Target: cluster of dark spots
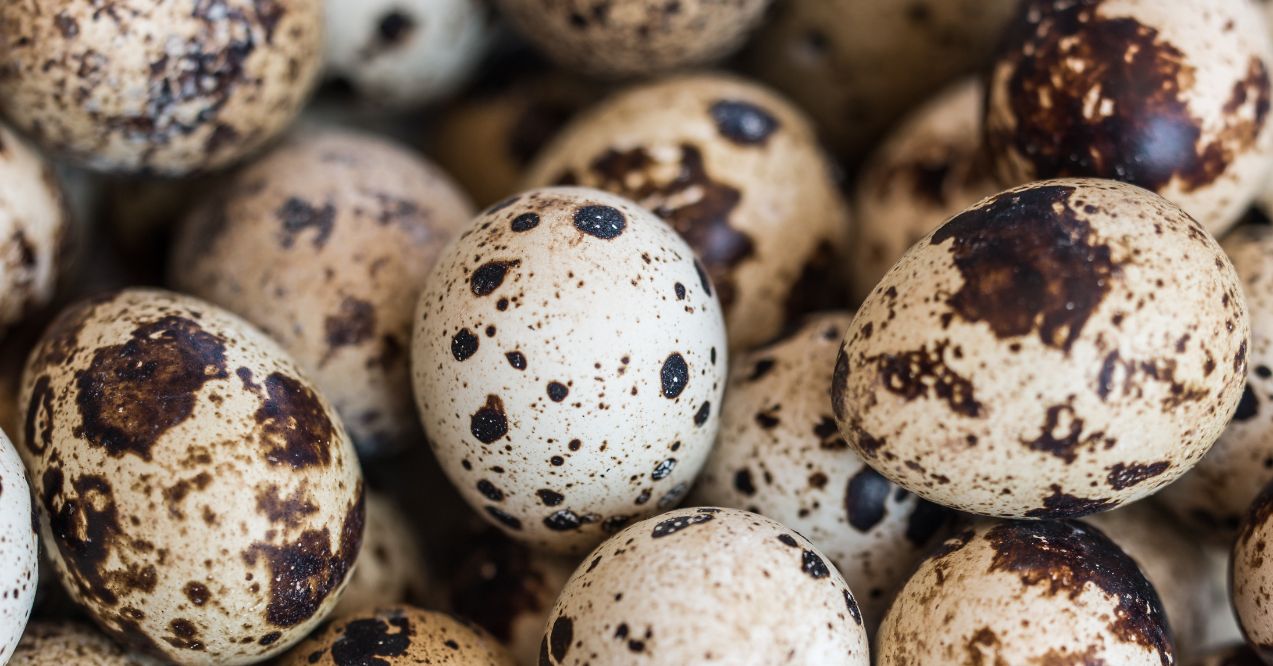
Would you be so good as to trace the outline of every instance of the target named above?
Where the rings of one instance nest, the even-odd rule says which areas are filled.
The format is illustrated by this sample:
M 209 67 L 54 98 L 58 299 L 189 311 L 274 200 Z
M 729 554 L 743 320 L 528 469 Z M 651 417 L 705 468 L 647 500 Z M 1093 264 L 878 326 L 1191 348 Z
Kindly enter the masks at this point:
M 317 513 L 320 509 L 308 496 L 303 487 L 295 489 L 291 494 L 285 497 L 281 495 L 279 487 L 274 484 L 270 484 L 264 488 L 258 491 L 256 498 L 256 509 L 272 523 L 285 525 L 289 527 L 299 527 L 304 519 Z
M 1045 413 L 1045 420 L 1040 435 L 1033 440 L 1022 442 L 1031 450 L 1045 452 L 1061 459 L 1068 463 L 1074 463 L 1081 449 L 1089 447 L 1094 448 L 1102 443 L 1109 444 L 1113 441 L 1106 437 L 1104 432 L 1097 432 L 1083 435 L 1084 421 L 1078 417 L 1070 403 L 1048 407 Z
M 675 468 L 677 461 L 675 458 L 669 458 L 658 463 L 652 472 L 651 477 L 654 481 L 658 481 L 668 477 Z
M 196 651 L 201 651 L 206 648 L 199 638 L 197 627 L 189 620 L 182 618 L 175 618 L 168 624 L 172 635 L 163 638 L 168 643 L 175 648 Z
M 547 394 L 550 400 L 559 403 L 563 401 L 568 397 L 569 391 L 568 387 L 563 383 L 556 381 L 551 381 L 547 386 Z
M 545 526 L 554 531 L 570 531 L 579 529 L 584 523 L 583 519 L 572 511 L 567 509 L 562 509 L 547 516 L 542 520 Z
M 480 297 L 491 294 L 501 286 L 509 269 L 520 265 L 519 259 L 509 261 L 491 261 L 486 263 L 474 270 L 470 278 L 470 287 L 473 294 Z
M 1174 650 L 1164 610 L 1157 594 L 1134 561 L 1097 529 L 1082 523 L 1067 521 L 1002 522 L 989 529 L 985 537 L 995 553 L 988 572 L 1005 572 L 1018 575 L 1025 586 L 1045 586 L 1050 595 L 1065 594 L 1072 600 L 1081 595 L 1088 584 L 1094 585 L 1117 602 L 1117 609 L 1108 629 L 1121 640 L 1137 644 L 1157 652 L 1163 666 L 1174 664 Z
M 665 398 L 672 399 L 678 398 L 687 386 L 690 376 L 688 364 L 680 353 L 673 353 L 665 359 L 660 371 L 661 393 Z
M 525 370 L 527 366 L 526 356 L 518 350 L 504 354 L 509 363 L 514 369 L 521 370 Z
M 756 492 L 752 474 L 749 468 L 742 468 L 736 472 L 733 478 L 733 487 L 740 493 L 749 497 L 754 496 Z
M 495 502 L 503 501 L 505 496 L 503 492 L 488 480 L 483 479 L 478 481 L 476 485 L 479 492 L 490 501 Z
M 549 632 L 548 641 L 552 656 L 558 662 L 563 661 L 573 641 L 573 622 L 571 618 L 564 616 L 559 616 L 553 623 Z
M 1171 466 L 1166 460 L 1148 464 L 1135 463 L 1131 464 L 1117 463 L 1110 470 L 1107 477 L 1108 486 L 1116 490 L 1122 490 L 1139 484 L 1149 479 L 1160 475 Z
M 591 205 L 579 208 L 574 214 L 573 218 L 575 227 L 581 232 L 601 239 L 608 240 L 618 237 L 626 227 L 626 218 L 622 212 L 613 207 L 601 205 Z
M 875 364 L 885 389 L 909 402 L 922 397 L 927 399 L 931 393 L 933 397 L 943 400 L 952 412 L 970 418 L 980 418 L 983 414 L 983 406 L 976 400 L 973 383 L 957 373 L 948 366 L 946 361 L 949 343 L 944 341 L 935 344 L 931 350 L 926 346 L 916 350 L 897 353 L 883 354 L 865 359 L 869 363 Z M 957 346 L 949 351 L 957 360 L 962 354 Z
M 1233 420 L 1238 422 L 1250 420 L 1257 415 L 1259 408 L 1259 401 L 1254 392 L 1249 382 L 1247 382 L 1240 400 L 1233 416 Z
M 711 105 L 710 114 L 721 136 L 737 144 L 746 146 L 765 145 L 771 134 L 779 128 L 779 121 L 764 109 L 749 102 L 738 100 L 720 100 Z
M 680 531 L 692 526 L 702 524 L 710 521 L 714 519 L 712 512 L 698 512 L 696 513 L 683 515 L 661 521 L 654 526 L 651 534 L 652 538 L 662 538 Z
M 315 249 L 322 249 L 328 240 L 332 231 L 336 210 L 330 203 L 319 208 L 297 197 L 291 197 L 274 213 L 282 225 L 279 241 L 283 248 L 289 249 L 293 247 L 298 236 L 306 230 L 314 229 L 312 244 Z
M 370 302 L 351 297 L 344 297 L 337 313 L 326 316 L 324 323 L 326 341 L 330 348 L 358 345 L 372 338 L 375 331 L 375 308 Z
M 825 578 L 829 576 L 830 572 L 824 560 L 816 552 L 806 549 L 802 551 L 802 559 L 801 568 L 804 573 L 815 579 Z
M 939 246 L 951 241 L 950 253 L 965 282 L 947 301 L 953 312 L 968 322 L 985 322 L 999 338 L 1021 337 L 1036 331 L 1043 344 L 1068 351 L 1101 301 L 1109 291 L 1120 269 L 1112 260 L 1110 246 L 1096 243 L 1089 223 L 1079 218 L 1069 204 L 1074 188 L 1069 186 L 1038 185 L 999 195 L 984 206 L 964 212 L 944 224 L 932 236 L 932 245 Z
M 552 490 L 546 489 L 541 489 L 536 491 L 536 495 L 545 506 L 555 506 L 559 505 L 564 501 L 564 497 L 562 494 Z
M 502 400 L 494 395 L 488 395 L 485 404 L 470 416 L 470 431 L 481 443 L 490 444 L 504 437 L 508 431 L 508 424 Z
M 511 230 L 519 233 L 529 231 L 537 227 L 540 223 L 540 218 L 538 214 L 532 213 L 525 213 L 518 216 L 511 221 L 510 226 Z
M 464 362 L 475 354 L 479 348 L 480 340 L 470 329 L 464 328 L 454 334 L 451 340 L 451 352 L 456 361 Z
M 1076 518 L 1100 512 L 1113 506 L 1116 502 L 1110 499 L 1081 498 L 1064 492 L 1059 484 L 1051 484 L 1050 489 L 1053 493 L 1043 500 L 1044 507 L 1028 510 L 1025 515 L 1032 518 L 1044 518 L 1053 519 Z
M 848 480 L 844 501 L 849 524 L 859 532 L 868 532 L 882 521 L 886 512 L 886 501 L 893 488 L 890 482 L 871 467 L 864 466 Z
M 136 328 L 126 343 L 102 347 L 95 351 L 89 367 L 76 375 L 77 398 L 82 424 L 77 434 L 116 457 L 131 453 L 149 461 L 153 445 L 165 432 L 188 419 L 193 412 L 198 392 L 207 381 L 229 377 L 225 365 L 225 346 L 222 339 L 205 331 L 193 320 L 176 316 L 168 316 Z
M 330 416 L 313 390 L 294 378 L 274 371 L 263 382 L 266 396 L 253 416 L 258 425 L 262 445 L 266 447 L 266 460 L 272 464 L 286 464 L 298 469 L 313 466 L 327 467 L 331 462 L 331 451 L 336 430 Z
M 485 506 L 484 509 L 488 514 L 502 525 L 510 529 L 517 530 L 522 530 L 522 525 L 520 519 L 503 511 L 497 507 L 491 506 Z
M 396 662 L 380 658 L 403 656 L 411 643 L 412 630 L 409 619 L 398 612 L 394 612 L 385 617 L 377 617 L 353 620 L 344 625 L 342 634 L 331 646 L 332 661 L 339 666 L 388 666 Z
M 38 456 L 42 454 L 52 442 L 53 420 L 53 392 L 50 386 L 50 378 L 46 375 L 42 375 L 34 382 L 24 423 L 24 444 L 34 454 Z
M 1160 402 L 1164 412 L 1169 412 L 1188 402 L 1204 402 L 1210 395 L 1210 390 L 1202 386 L 1188 384 L 1177 379 L 1176 374 L 1178 363 L 1176 359 L 1159 359 L 1147 361 L 1124 360 L 1116 349 L 1108 353 L 1104 359 L 1098 375 L 1096 394 L 1105 402 L 1118 386 L 1121 377 L 1121 395 L 1141 395 L 1142 387 L 1137 380 L 1141 378 L 1167 385 L 1167 391 Z

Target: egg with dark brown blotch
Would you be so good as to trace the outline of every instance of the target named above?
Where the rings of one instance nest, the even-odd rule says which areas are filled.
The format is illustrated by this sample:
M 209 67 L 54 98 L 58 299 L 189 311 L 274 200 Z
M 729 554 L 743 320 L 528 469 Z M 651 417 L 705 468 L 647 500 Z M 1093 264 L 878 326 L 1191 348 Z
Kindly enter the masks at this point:
M 89 625 L 65 621 L 37 621 L 30 624 L 8 665 L 12 666 L 148 666 L 156 662 L 145 657 L 128 653 Z
M 1229 583 L 1231 600 L 1240 627 L 1248 645 L 1254 646 L 1266 663 L 1273 658 L 1273 636 L 1273 606 L 1269 601 L 1273 583 L 1273 563 L 1267 556 L 1266 547 L 1273 534 L 1273 483 L 1264 488 L 1251 505 L 1242 523 L 1232 548 Z
M 964 511 L 1005 517 L 1066 518 L 1110 509 L 1151 494 L 1184 474 L 1208 451 L 1238 406 L 1246 379 L 1250 322 L 1237 273 L 1214 238 L 1178 207 L 1151 192 L 1115 181 L 1075 179 L 1038 182 L 989 197 L 951 219 L 913 247 L 869 294 L 848 332 L 835 369 L 832 397 L 837 419 L 847 441 L 887 478 L 930 501 Z
M 813 541 L 834 564 L 857 595 L 867 628 L 877 627 L 895 592 L 952 517 L 951 512 L 922 500 L 889 482 L 851 450 L 838 431 L 827 395 L 838 349 L 851 320 L 851 313 L 828 313 L 811 317 L 785 337 L 739 357 L 734 363 L 721 412 L 721 433 L 691 497 L 691 502 L 751 510 L 783 523 Z
M 331 615 L 336 617 L 386 604 L 416 602 L 423 598 L 429 585 L 429 570 L 422 545 L 412 524 L 390 497 L 368 490 L 365 497 L 365 529 L 361 549 L 347 585 Z
M 441 612 L 428 611 L 408 606 L 388 606 L 340 617 L 322 628 L 278 660 L 279 666 L 351 666 L 356 665 L 393 666 L 413 664 L 424 664 L 464 666 L 513 666 L 517 663 L 494 639 L 479 628 L 455 619 Z
M 729 75 L 708 73 L 680 76 L 631 88 L 608 99 L 571 122 L 531 165 L 527 177 L 528 185 L 578 185 L 600 188 L 629 198 L 666 220 L 689 242 L 710 275 L 724 307 L 731 347 L 745 350 L 774 337 L 801 313 L 847 305 L 843 266 L 849 229 L 848 210 L 833 174 L 833 166 L 821 150 L 812 126 L 800 111 L 766 88 Z
M 1155 191 L 1184 209 L 1213 233 L 1220 234 L 1236 222 L 1258 193 L 1273 162 L 1273 125 L 1269 119 L 1273 41 L 1257 3 L 1246 0 L 1179 0 L 1164 3 L 1153 0 L 1030 0 L 1021 4 L 1017 18 L 1008 30 L 991 71 L 986 108 L 986 137 L 994 166 L 1004 186 L 1056 177 L 1091 177 L 1116 179 Z
M 297 360 L 334 405 L 363 455 L 382 455 L 415 443 L 419 436 L 410 390 L 407 355 L 414 302 L 439 252 L 474 213 L 468 199 L 445 173 L 404 147 L 368 134 L 332 128 L 298 132 L 267 156 L 235 175 L 225 190 L 211 192 L 183 223 L 172 250 L 169 274 L 174 286 L 239 314 L 274 338 Z
M 511 537 L 542 549 L 580 554 L 629 523 L 676 506 L 688 491 L 715 440 L 728 360 L 723 319 L 713 285 L 688 246 L 669 225 L 626 199 L 588 188 L 549 188 L 530 191 L 498 203 L 477 217 L 444 252 L 427 281 L 416 310 L 411 358 L 415 396 L 428 441 L 448 477 L 477 512 Z
M 17 0 L 0 6 L 0 111 L 45 149 L 96 170 L 176 175 L 225 167 L 265 144 L 292 121 L 308 98 L 322 63 L 323 5 L 319 0 L 202 0 L 194 3 L 175 0 L 116 0 L 105 6 L 89 2 L 61 2 L 54 6 L 35 0 Z
M 0 182 L 5 183 L 0 189 L 0 332 L 20 322 L 34 311 L 52 301 L 59 276 L 65 276 L 67 263 L 71 260 L 68 244 L 72 229 L 68 205 L 58 178 L 51 165 L 24 140 L 5 126 L 0 125 Z
M 361 547 L 364 520 L 363 487 L 355 452 L 332 408 L 276 343 L 234 315 L 196 299 L 156 290 L 131 289 L 84 300 L 61 312 L 29 357 L 23 380 L 24 427 L 19 447 L 32 481 L 43 543 L 61 582 L 79 606 L 115 639 L 130 647 L 179 664 L 250 664 L 280 653 L 305 636 L 335 605 Z
M 0 596 L 0 663 L 12 656 L 30 616 L 36 595 L 38 579 L 38 540 L 34 526 L 30 492 L 22 462 L 8 437 L 0 431 L 0 587 L 4 592 Z
M 1071 521 L 985 521 L 948 539 L 922 563 L 892 605 L 876 638 L 878 666 L 949 663 L 949 655 L 958 654 L 975 664 L 1118 664 L 1122 666 L 1170 666 L 1177 662 L 1170 629 L 1156 591 L 1131 559 L 1097 528 Z

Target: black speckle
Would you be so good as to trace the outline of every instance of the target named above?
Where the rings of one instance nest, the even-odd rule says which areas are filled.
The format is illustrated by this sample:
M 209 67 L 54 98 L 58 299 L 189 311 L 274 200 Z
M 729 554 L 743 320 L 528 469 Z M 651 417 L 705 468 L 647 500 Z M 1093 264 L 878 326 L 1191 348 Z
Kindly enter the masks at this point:
M 354 620 L 346 624 L 340 637 L 331 646 L 331 656 L 333 663 L 343 665 L 386 666 L 391 662 L 378 657 L 393 657 L 402 656 L 410 645 L 411 628 L 407 618 L 395 614 L 386 621 L 380 617 Z
M 669 458 L 657 464 L 651 475 L 652 479 L 656 481 L 661 480 L 669 476 L 675 467 L 677 462 L 675 458 Z
M 507 420 L 501 399 L 494 395 L 488 395 L 486 403 L 470 417 L 470 425 L 471 433 L 481 442 L 487 444 L 493 443 L 506 435 L 508 430 Z
M 689 380 L 689 368 L 683 356 L 678 353 L 673 353 L 666 358 L 660 372 L 662 391 L 662 395 L 669 399 L 675 399 L 683 392 Z
M 830 572 L 822 558 L 816 552 L 809 550 L 802 551 L 802 570 L 813 578 L 818 579 L 824 578 L 829 576 Z
M 684 300 L 686 296 L 686 288 L 682 283 L 678 282 L 674 286 L 674 290 L 677 300 Z
M 1233 421 L 1245 421 L 1255 417 L 1259 409 L 1259 402 L 1249 382 L 1246 385 L 1233 417 Z
M 564 496 L 558 492 L 547 489 L 541 489 L 536 491 L 536 495 L 545 506 L 556 506 L 561 504 L 564 500 Z
M 503 492 L 487 480 L 479 480 L 476 486 L 480 493 L 489 500 L 496 502 L 502 501 L 505 496 Z
M 700 284 L 708 296 L 712 295 L 711 283 L 707 274 L 700 262 L 695 259 L 694 266 L 700 280 Z
M 859 606 L 849 590 L 845 589 L 843 593 L 847 609 L 850 614 L 858 625 L 862 625 L 863 621 Z
M 714 103 L 710 108 L 710 112 L 720 134 L 728 140 L 741 145 L 763 145 L 779 125 L 778 121 L 769 113 L 757 106 L 748 102 L 733 100 L 722 100 Z
M 527 366 L 526 357 L 520 352 L 515 351 L 506 353 L 506 358 L 513 368 L 519 370 L 524 370 Z
M 514 530 L 522 530 L 522 524 L 520 520 L 496 507 L 491 506 L 484 507 L 486 512 L 504 526 Z
M 458 361 L 463 362 L 475 354 L 479 347 L 479 338 L 470 331 L 469 329 L 465 328 L 456 333 L 453 337 L 451 343 L 451 351 L 454 358 Z
M 509 268 L 517 266 L 520 262 L 516 261 L 490 261 L 478 268 L 471 274 L 470 283 L 472 293 L 479 297 L 491 294 L 502 285 Z
M 536 228 L 540 223 L 540 216 L 534 213 L 524 213 L 513 219 L 511 223 L 511 229 L 515 232 L 525 232 Z
M 593 205 L 579 208 L 574 215 L 574 225 L 578 230 L 595 237 L 608 240 L 618 237 L 626 227 L 626 219 L 622 212 L 610 206 Z
M 780 534 L 777 538 L 780 542 L 787 546 L 792 547 L 798 547 L 798 543 L 795 538 L 787 534 Z
M 710 400 L 701 406 L 694 417 L 694 422 L 696 426 L 703 426 L 710 417 L 711 405 Z
M 569 390 L 567 386 L 557 381 L 552 381 L 547 386 L 547 395 L 552 401 L 560 403 L 568 397 Z
M 651 538 L 662 538 L 680 531 L 692 526 L 702 524 L 715 519 L 711 513 L 694 513 L 664 520 L 656 524 L 652 531 Z
M 868 532 L 883 520 L 886 510 L 885 504 L 893 486 L 889 481 L 869 466 L 863 466 L 861 470 L 852 477 L 846 487 L 845 504 L 849 524 L 860 532 Z
M 569 617 L 561 616 L 555 620 L 549 633 L 549 644 L 553 658 L 559 662 L 563 661 L 573 640 L 573 622 Z
M 550 529 L 556 531 L 569 531 L 578 529 L 583 523 L 580 517 L 573 512 L 567 509 L 563 509 L 553 513 L 543 519 L 543 524 Z

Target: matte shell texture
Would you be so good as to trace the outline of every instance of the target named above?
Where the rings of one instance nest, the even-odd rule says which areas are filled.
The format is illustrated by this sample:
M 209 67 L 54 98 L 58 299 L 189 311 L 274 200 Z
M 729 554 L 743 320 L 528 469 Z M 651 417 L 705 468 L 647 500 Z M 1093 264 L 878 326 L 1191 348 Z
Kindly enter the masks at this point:
M 116 0 L 104 5 L 96 0 L 7 0 L 0 7 L 0 111 L 45 148 L 93 169 L 178 175 L 225 166 L 262 145 L 290 123 L 308 97 L 322 61 L 322 2 L 318 0 Z
M 16 324 L 35 309 L 48 304 L 53 297 L 59 275 L 68 259 L 68 243 L 72 224 L 60 184 L 51 166 L 23 140 L 7 127 L 0 125 L 0 180 L 4 185 L 0 190 L 0 330 Z
M 480 629 L 439 612 L 422 610 L 408 606 L 391 606 L 337 618 L 279 660 L 279 666 L 390 666 L 423 664 L 465 666 L 514 666 L 515 662 L 493 638 Z
M 1163 491 L 1160 499 L 1197 533 L 1225 543 L 1230 542 L 1252 501 L 1273 478 L 1273 227 L 1245 225 L 1230 232 L 1220 243 L 1237 270 L 1251 319 L 1251 341 L 1246 385 L 1232 421 L 1205 457 L 1186 475 Z
M 423 104 L 447 95 L 466 81 L 486 51 L 493 32 L 491 12 L 482 0 L 326 0 L 326 50 L 328 75 L 342 79 L 352 85 L 363 99 L 378 105 L 405 107 Z
M 1267 663 L 1273 659 L 1273 561 L 1267 557 L 1267 548 L 1273 537 L 1273 483 L 1265 488 L 1252 504 L 1243 522 L 1233 548 L 1230 571 L 1230 589 L 1233 606 L 1245 639 Z
M 20 450 L 32 478 L 44 545 L 62 582 L 78 604 L 118 641 L 182 664 L 249 664 L 279 653 L 306 635 L 334 607 L 359 550 L 365 521 L 361 475 L 353 449 L 334 412 L 278 346 L 236 316 L 200 301 L 163 291 L 132 289 L 81 302 L 61 313 L 30 357 L 24 377 L 22 403 L 28 407 Z
M 183 224 L 171 256 L 170 279 L 176 287 L 240 314 L 279 342 L 306 370 L 341 415 L 361 453 L 377 455 L 418 442 L 418 422 L 413 410 L 406 354 L 416 297 L 443 246 L 473 217 L 472 204 L 447 175 L 409 150 L 378 137 L 346 130 L 322 129 L 297 133 L 277 149 L 235 176 L 226 191 L 212 192 Z
M 837 429 L 828 397 L 837 350 L 853 316 L 848 313 L 830 313 L 811 317 L 788 336 L 735 359 L 721 414 L 721 433 L 691 497 L 693 502 L 751 510 L 781 522 L 810 539 L 836 566 L 856 594 L 868 627 L 877 627 L 892 598 L 951 514 L 897 487 L 867 465 L 848 446 Z
M 617 196 L 583 188 L 549 188 L 522 194 L 485 211 L 445 250 L 419 299 L 411 355 L 415 393 L 427 438 L 448 477 L 481 515 L 519 541 L 561 552 L 583 552 L 634 520 L 674 507 L 685 495 L 715 440 L 728 360 L 720 307 L 708 278 L 683 240 L 652 214 Z
M 1074 518 L 1148 496 L 1186 472 L 1206 453 L 1238 406 L 1246 377 L 1249 321 L 1237 274 L 1217 243 L 1198 223 L 1169 202 L 1145 190 L 1112 181 L 1076 179 L 1039 182 L 990 197 L 950 220 L 910 250 L 866 299 L 848 333 L 837 365 L 832 392 L 836 415 L 847 440 L 884 476 L 929 500 L 968 512 L 1009 517 Z
M 981 123 L 984 88 L 977 79 L 968 79 L 946 90 L 919 108 L 894 129 L 863 167 L 856 185 L 849 266 L 854 300 L 859 303 L 902 255 L 911 247 L 948 218 L 1001 189 L 993 177 L 983 149 Z
M 9 664 L 13 666 L 140 666 L 153 662 L 130 655 L 91 626 L 72 622 L 37 621 L 30 624 Z
M 870 663 L 867 636 L 854 597 L 838 573 L 807 540 L 782 525 L 758 515 L 732 509 L 700 508 L 676 510 L 641 522 L 612 537 L 584 559 L 554 606 L 541 646 L 539 664 L 549 666 L 600 663 L 720 664 L 741 665 L 779 663 L 866 666 Z
M 570 123 L 531 165 L 527 178 L 530 185 L 580 185 L 604 189 L 629 198 L 665 219 L 689 242 L 711 276 L 725 310 L 731 348 L 747 349 L 775 336 L 800 313 L 847 304 L 841 265 L 847 253 L 848 211 L 809 121 L 795 107 L 763 87 L 723 74 L 695 74 L 631 88 L 607 100 Z
M 423 549 L 411 523 L 390 498 L 374 491 L 367 491 L 365 502 L 365 528 L 362 546 L 348 583 L 331 615 L 337 617 L 387 604 L 417 601 L 424 596 L 429 576 Z
M 923 562 L 894 602 L 877 637 L 878 666 L 951 663 L 949 656 L 958 654 L 969 664 L 1117 664 L 1121 666 L 1170 666 L 1176 662 L 1170 631 L 1157 594 L 1133 561 L 1095 527 L 1069 521 L 988 521 L 950 538 Z
M 1273 126 L 1268 121 L 1273 40 L 1257 5 L 1249 0 L 1027 0 L 1006 35 L 990 76 L 985 133 L 997 173 L 1006 185 L 1057 177 L 1113 178 L 1150 189 L 1173 201 L 1217 235 L 1234 224 L 1255 197 L 1273 162 Z
M 38 575 L 38 542 L 34 524 L 30 492 L 21 460 L 7 436 L 0 431 L 0 591 L 0 656 L 0 664 L 12 655 L 30 615 L 36 594 Z
M 1206 656 L 1192 662 L 1192 666 L 1264 666 L 1265 662 L 1261 660 L 1258 654 L 1247 645 L 1238 645 L 1213 651 Z
M 706 64 L 727 56 L 740 46 L 751 31 L 759 23 L 770 0 L 681 0 L 671 3 L 661 0 L 610 0 L 602 4 L 586 0 L 496 0 L 496 5 L 517 30 L 549 58 L 562 66 L 592 74 L 615 78 L 649 76 L 680 68 Z

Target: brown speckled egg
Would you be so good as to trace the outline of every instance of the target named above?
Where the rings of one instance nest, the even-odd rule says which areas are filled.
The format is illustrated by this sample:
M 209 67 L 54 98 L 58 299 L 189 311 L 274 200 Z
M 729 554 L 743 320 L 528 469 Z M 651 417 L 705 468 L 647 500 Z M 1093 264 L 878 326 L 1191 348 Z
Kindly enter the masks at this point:
M 407 606 L 390 606 L 338 618 L 318 631 L 279 660 L 279 666 L 351 666 L 360 665 L 389 666 L 423 664 L 465 666 L 512 666 L 516 663 L 494 639 L 479 628 L 457 620 L 443 613 L 423 610 Z
M 632 521 L 676 506 L 687 492 L 715 440 L 728 360 L 722 315 L 712 284 L 686 243 L 667 224 L 623 198 L 587 188 L 547 188 L 513 197 L 483 212 L 443 254 L 421 294 L 416 313 L 411 356 L 415 394 L 428 440 L 448 477 L 478 512 L 515 539 L 560 552 L 581 553 Z
M 549 58 L 561 65 L 595 75 L 618 78 L 653 75 L 680 68 L 706 64 L 723 58 L 738 48 L 761 19 L 771 0 L 679 0 L 673 3 L 662 0 L 610 0 L 600 4 L 587 0 L 496 0 L 496 5 L 517 30 Z
M 1273 539 L 1273 484 L 1269 484 L 1251 505 L 1241 526 L 1233 548 L 1230 571 L 1230 586 L 1232 602 L 1239 624 L 1247 643 L 1257 650 L 1266 663 L 1273 659 L 1273 560 L 1269 559 L 1267 551 L 1270 539 Z
M 1273 227 L 1245 225 L 1229 233 L 1221 243 L 1237 270 L 1250 314 L 1252 331 L 1246 384 L 1232 421 L 1204 458 L 1184 477 L 1164 490 L 1160 498 L 1183 520 L 1199 533 L 1227 543 L 1234 535 L 1251 502 L 1264 486 L 1273 480 L 1273 324 Z
M 826 307 L 844 307 L 848 298 L 840 275 L 849 231 L 847 208 L 808 120 L 794 107 L 765 88 L 724 74 L 695 74 L 634 87 L 607 100 L 571 123 L 536 159 L 527 176 L 529 185 L 580 185 L 604 189 L 632 199 L 669 222 L 688 241 L 709 272 L 725 310 L 731 347 L 743 350 L 773 337 L 797 314 Z
M 1006 517 L 1071 518 L 1108 509 L 1153 493 L 1185 473 L 1207 452 L 1237 407 L 1246 378 L 1249 319 L 1236 272 L 1213 237 L 1179 208 L 1146 190 L 1113 181 L 1076 179 L 1038 182 L 988 198 L 950 220 L 911 249 L 868 296 L 849 330 L 837 364 L 832 392 L 837 419 L 847 439 L 882 475 L 931 501 L 965 511 Z
M 387 604 L 417 601 L 424 595 L 429 576 L 423 549 L 412 525 L 390 498 L 373 491 L 367 491 L 365 501 L 365 531 L 360 553 L 347 585 L 332 613 L 333 618 Z
M 815 118 L 820 130 L 838 153 L 856 160 L 902 115 L 946 84 L 977 70 L 989 59 L 1004 27 L 1009 21 L 1019 0 L 909 0 L 905 2 L 872 0 L 786 0 L 775 4 L 774 15 L 756 35 L 744 58 L 746 70 L 789 95 Z
M 1234 224 L 1256 195 L 1273 163 L 1273 123 L 1268 122 L 1273 41 L 1257 5 L 1249 0 L 1027 0 L 1006 35 L 990 76 L 985 133 L 996 171 L 1005 185 L 1058 177 L 1110 177 L 1155 191 L 1183 208 L 1215 234 Z
M 746 354 L 734 362 L 721 413 L 721 433 L 691 497 L 693 502 L 751 510 L 783 523 L 810 539 L 836 566 L 856 594 L 868 628 L 877 626 L 895 593 L 946 522 L 950 513 L 897 487 L 867 465 L 848 446 L 836 427 L 827 393 L 839 346 L 853 316 L 848 313 L 830 313 L 812 317 L 785 338 Z
M 362 480 L 354 450 L 332 409 L 276 344 L 238 317 L 201 301 L 158 290 L 131 289 L 80 302 L 61 313 L 32 353 L 24 375 L 22 401 L 27 410 L 20 450 L 31 476 L 43 539 L 60 579 L 77 603 L 116 639 L 132 647 L 183 664 L 249 664 L 278 653 L 305 636 L 333 608 L 359 551 L 364 523 Z
M 415 299 L 442 246 L 473 217 L 468 199 L 444 173 L 408 150 L 379 138 L 346 130 L 328 129 L 297 133 L 275 151 L 235 176 L 227 191 L 215 192 L 187 219 L 174 246 L 169 272 L 174 286 L 240 314 L 279 342 L 304 368 L 337 409 L 361 453 L 382 454 L 417 440 L 418 424 L 412 405 L 406 356 Z
M 7 436 L 0 431 L 0 663 L 4 662 L 12 655 L 30 615 L 36 594 L 38 577 L 38 543 L 34 525 L 30 493 L 21 459 Z
M 1072 521 L 988 521 L 948 539 L 923 562 L 893 603 L 876 638 L 878 666 L 947 664 L 955 653 L 967 664 L 1117 664 L 1121 666 L 1172 666 L 1176 661 L 1170 630 L 1156 591 L 1131 558 L 1096 528 Z
M 541 643 L 539 665 L 552 666 L 596 663 L 723 664 L 818 664 L 869 665 L 868 640 L 854 596 L 837 571 L 809 541 L 777 522 L 746 511 L 716 508 L 686 508 L 654 517 L 623 530 L 588 555 L 571 577 L 553 609 Z
M 45 148 L 93 169 L 179 175 L 228 165 L 265 143 L 290 123 L 308 97 L 322 61 L 323 4 L 318 0 L 114 0 L 106 5 L 92 0 L 65 0 L 54 5 L 38 0 L 12 0 L 0 5 L 0 110 Z
M 49 303 L 53 296 L 59 272 L 68 260 L 68 241 L 71 231 L 71 223 L 62 189 L 52 168 L 41 156 L 7 127 L 0 125 L 0 214 L 0 331 L 19 322 L 34 310 Z M 3 40 L 3 23 L 0 21 L 0 40 Z
M 130 655 L 91 626 L 72 622 L 37 622 L 30 624 L 9 664 L 13 666 L 138 666 L 154 663 L 143 657 Z
M 1265 666 L 1265 663 L 1253 649 L 1243 644 L 1228 647 L 1216 650 L 1201 658 L 1192 662 L 1192 666 Z
M 954 214 L 1001 189 L 993 177 L 983 151 L 981 121 L 984 88 L 977 79 L 968 79 L 945 91 L 918 109 L 895 129 L 862 168 L 856 186 L 849 265 L 853 298 L 860 302 L 906 250 Z

